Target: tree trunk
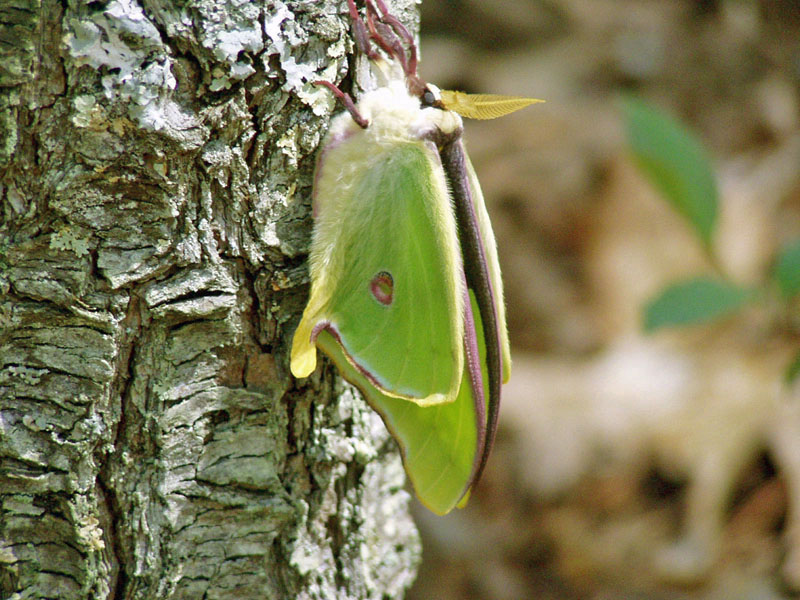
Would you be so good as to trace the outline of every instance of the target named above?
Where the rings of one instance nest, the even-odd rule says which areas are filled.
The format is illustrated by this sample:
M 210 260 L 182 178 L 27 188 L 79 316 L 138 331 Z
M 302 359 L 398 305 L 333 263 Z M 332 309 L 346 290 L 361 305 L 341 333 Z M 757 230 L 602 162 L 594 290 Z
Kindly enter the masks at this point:
M 308 83 L 318 78 L 339 82 L 350 71 L 353 49 L 345 3 L 338 0 L 299 2 L 193 0 L 98 1 L 0 0 L 0 485 L 0 598 L 321 598 L 399 598 L 413 578 L 420 551 L 398 453 L 379 419 L 325 362 L 308 381 L 294 381 L 287 368 L 288 346 L 308 292 L 305 256 L 311 225 L 309 210 L 314 155 L 334 106 L 329 93 Z M 409 26 L 417 23 L 411 0 L 396 1 L 393 9 Z M 350 79 L 364 86 L 360 70 Z

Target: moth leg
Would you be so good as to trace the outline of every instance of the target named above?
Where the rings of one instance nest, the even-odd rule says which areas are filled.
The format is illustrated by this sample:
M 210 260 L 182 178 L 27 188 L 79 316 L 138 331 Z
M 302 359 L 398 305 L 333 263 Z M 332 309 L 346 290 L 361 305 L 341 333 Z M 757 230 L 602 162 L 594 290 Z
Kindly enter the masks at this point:
M 397 18 L 390 14 L 383 0 L 378 0 L 378 9 L 374 6 L 371 0 L 365 0 L 366 10 L 366 24 L 359 14 L 354 0 L 348 0 L 348 8 L 353 25 L 353 32 L 357 47 L 372 60 L 377 60 L 381 58 L 372 47 L 370 40 L 376 42 L 386 53 L 391 58 L 396 60 L 400 63 L 409 85 L 409 91 L 418 96 L 423 93 L 425 86 L 417 74 L 417 49 L 413 37 L 408 30 Z
M 382 21 L 392 28 L 395 34 L 404 40 L 408 48 L 409 53 L 407 65 L 404 63 L 404 69 L 407 75 L 415 75 L 417 68 L 417 48 L 413 37 L 403 23 L 401 22 L 389 12 L 383 0 L 375 0 L 382 15 Z M 367 0 L 368 7 L 372 2 Z
M 399 61 L 405 74 L 409 75 L 409 66 L 406 51 L 401 42 L 391 27 L 387 24 L 383 22 L 384 18 L 377 11 L 371 2 L 367 0 L 366 5 L 367 25 L 370 31 L 370 38 L 376 42 L 389 56 Z
M 401 63 L 404 73 L 408 76 L 416 77 L 417 59 L 417 53 L 413 38 L 403 24 L 389 13 L 385 5 L 381 0 L 379 6 L 383 16 L 375 9 L 370 0 L 366 0 L 366 25 L 358 13 L 354 0 L 348 0 L 348 8 L 353 25 L 354 37 L 358 48 L 372 60 L 377 60 L 381 57 L 371 48 L 370 39 L 374 40 L 388 55 Z M 408 46 L 409 57 L 406 56 L 406 51 L 397 35 L 405 40 Z
M 321 85 L 329 89 L 344 106 L 354 120 L 361 128 L 365 129 L 369 126 L 369 121 L 361 115 L 357 108 L 353 99 L 348 93 L 342 91 L 332 83 L 324 80 L 317 80 L 311 83 L 315 85 Z
M 357 11 L 354 0 L 348 0 L 348 7 L 353 27 L 354 36 L 356 44 L 360 51 L 367 55 L 370 60 L 377 60 L 381 57 L 372 48 L 369 40 L 370 36 L 364 23 Z

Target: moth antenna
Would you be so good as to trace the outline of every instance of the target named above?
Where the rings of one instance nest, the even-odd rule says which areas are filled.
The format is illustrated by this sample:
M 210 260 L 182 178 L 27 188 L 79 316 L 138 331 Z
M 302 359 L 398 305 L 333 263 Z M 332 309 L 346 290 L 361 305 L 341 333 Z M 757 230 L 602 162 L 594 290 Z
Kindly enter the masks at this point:
M 353 32 L 357 47 L 371 60 L 377 60 L 381 57 L 373 50 L 369 40 L 370 36 L 363 21 L 358 13 L 354 0 L 348 0 L 348 7 L 353 27 Z
M 311 83 L 314 85 L 319 85 L 328 88 L 343 105 L 350 114 L 353 119 L 361 128 L 365 129 L 369 126 L 369 121 L 363 117 L 357 109 L 354 101 L 348 93 L 344 92 L 332 83 L 324 80 L 316 80 Z

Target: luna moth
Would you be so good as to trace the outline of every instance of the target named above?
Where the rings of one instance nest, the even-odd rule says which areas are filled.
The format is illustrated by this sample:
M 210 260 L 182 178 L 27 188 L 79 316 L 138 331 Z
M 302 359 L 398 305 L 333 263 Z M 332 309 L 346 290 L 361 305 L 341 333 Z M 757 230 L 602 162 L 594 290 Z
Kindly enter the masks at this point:
M 333 118 L 317 158 L 312 197 L 314 224 L 310 253 L 310 297 L 294 336 L 291 351 L 291 370 L 298 379 L 311 375 L 317 364 L 316 348 L 324 352 L 380 415 L 400 447 L 405 470 L 420 501 L 432 511 L 442 515 L 465 503 L 469 492 L 481 476 L 493 444 L 498 419 L 501 385 L 510 376 L 510 357 L 502 284 L 494 236 L 475 173 L 463 146 L 461 117 L 494 118 L 536 102 L 532 99 L 442 91 L 418 77 L 416 47 L 408 30 L 387 9 L 382 0 L 366 0 L 366 22 L 359 16 L 354 0 L 347 0 L 356 43 L 369 58 L 378 87 L 361 95 L 358 102 L 329 82 L 317 82 L 333 91 L 347 111 Z

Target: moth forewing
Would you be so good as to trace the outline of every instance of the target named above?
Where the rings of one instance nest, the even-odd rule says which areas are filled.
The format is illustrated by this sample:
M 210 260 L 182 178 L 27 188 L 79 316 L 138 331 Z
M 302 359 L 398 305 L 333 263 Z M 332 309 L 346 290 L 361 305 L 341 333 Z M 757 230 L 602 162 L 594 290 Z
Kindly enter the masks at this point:
M 487 399 L 485 444 L 480 453 L 475 479 L 479 480 L 492 448 L 498 421 L 503 370 L 502 347 L 497 300 L 487 256 L 486 242 L 477 215 L 473 187 L 468 171 L 468 160 L 459 131 L 440 147 L 440 158 L 450 186 L 467 286 L 474 296 L 480 323 L 482 324 L 485 353 L 483 360 L 487 379 Z M 472 377 L 479 378 L 485 377 L 482 370 Z M 466 331 L 468 336 L 473 333 Z
M 345 136 L 338 124 L 332 129 L 337 145 L 333 148 L 324 147 L 315 178 L 317 212 L 310 255 L 312 288 L 311 301 L 297 332 L 318 332 L 318 325 L 329 329 L 341 344 L 349 363 L 385 394 L 425 405 L 453 401 L 458 394 L 463 366 L 463 304 L 456 227 L 450 209 L 446 182 L 435 149 L 414 135 L 412 125 L 420 120 L 418 103 L 396 90 L 380 89 L 365 95 L 357 106 L 370 118 L 370 127 L 348 130 Z M 297 350 L 298 360 L 315 340 L 307 337 Z M 390 297 L 381 291 L 389 281 L 394 288 Z
M 503 384 L 509 381 L 511 369 L 510 345 L 507 328 L 506 317 L 505 298 L 496 240 L 477 175 L 465 150 L 464 155 L 466 160 L 467 174 L 478 224 L 480 230 L 485 255 L 494 294 L 494 302 L 498 317 L 498 332 L 502 354 Z

